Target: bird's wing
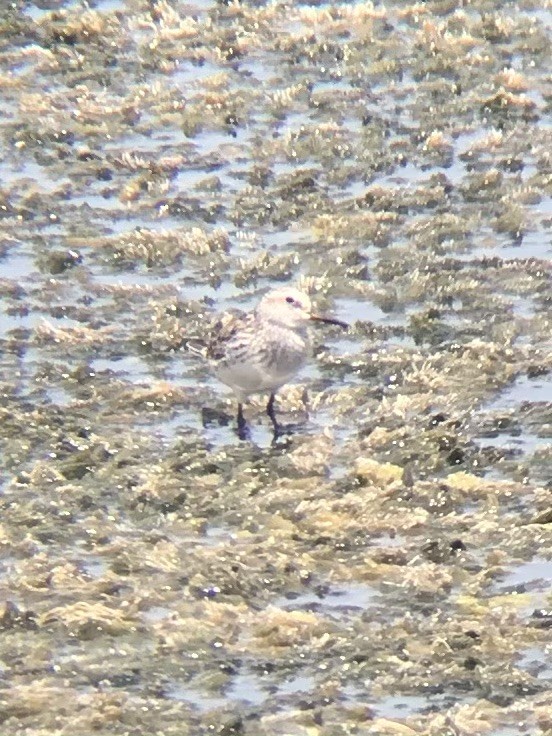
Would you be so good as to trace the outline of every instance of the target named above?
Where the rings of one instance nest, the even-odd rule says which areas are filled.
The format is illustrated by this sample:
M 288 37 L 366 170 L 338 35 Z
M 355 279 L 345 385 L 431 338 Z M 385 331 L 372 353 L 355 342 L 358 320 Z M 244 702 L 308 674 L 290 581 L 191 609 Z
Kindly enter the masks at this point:
M 240 312 L 227 312 L 222 315 L 213 326 L 207 348 L 207 356 L 210 360 L 215 361 L 223 360 L 228 354 L 228 350 L 240 342 L 240 334 L 250 329 L 253 323 L 254 319 L 253 315 Z

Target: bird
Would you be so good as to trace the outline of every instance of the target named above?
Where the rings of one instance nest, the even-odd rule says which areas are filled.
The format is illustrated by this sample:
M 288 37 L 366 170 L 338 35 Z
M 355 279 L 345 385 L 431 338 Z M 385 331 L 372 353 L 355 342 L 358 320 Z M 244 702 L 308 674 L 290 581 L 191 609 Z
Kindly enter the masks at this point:
M 240 439 L 246 439 L 247 432 L 243 406 L 251 394 L 269 393 L 266 412 L 272 423 L 276 435 L 280 429 L 275 412 L 275 394 L 285 384 L 305 365 L 311 352 L 311 344 L 308 327 L 313 323 L 323 323 L 349 329 L 346 323 L 332 317 L 315 313 L 309 295 L 291 286 L 271 290 L 262 297 L 254 310 L 246 313 L 225 313 L 217 320 L 208 337 L 206 345 L 201 351 L 189 344 L 192 352 L 200 353 L 207 361 L 214 376 L 220 381 L 232 389 L 238 401 L 237 426 Z

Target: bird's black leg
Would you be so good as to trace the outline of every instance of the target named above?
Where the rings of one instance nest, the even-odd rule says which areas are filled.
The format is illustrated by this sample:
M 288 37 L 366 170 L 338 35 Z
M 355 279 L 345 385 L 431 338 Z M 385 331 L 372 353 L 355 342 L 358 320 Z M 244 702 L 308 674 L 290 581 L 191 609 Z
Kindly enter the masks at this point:
M 275 394 L 271 393 L 267 404 L 266 411 L 267 414 L 275 426 L 277 423 L 274 411 L 275 398 Z
M 275 395 L 273 392 L 270 396 L 266 409 L 266 412 L 272 422 L 274 431 L 273 442 L 276 443 L 282 436 L 287 434 L 291 435 L 295 433 L 298 428 L 300 428 L 300 425 L 290 424 L 283 425 L 277 420 L 275 409 Z
M 272 393 L 269 398 L 266 409 L 266 413 L 271 420 L 273 425 L 275 438 L 279 436 L 281 432 L 281 427 L 276 418 L 274 404 L 275 406 L 275 395 L 276 394 Z
M 240 440 L 246 440 L 249 438 L 249 434 L 247 424 L 243 412 L 243 405 L 240 403 L 238 403 L 237 422 L 237 433 Z

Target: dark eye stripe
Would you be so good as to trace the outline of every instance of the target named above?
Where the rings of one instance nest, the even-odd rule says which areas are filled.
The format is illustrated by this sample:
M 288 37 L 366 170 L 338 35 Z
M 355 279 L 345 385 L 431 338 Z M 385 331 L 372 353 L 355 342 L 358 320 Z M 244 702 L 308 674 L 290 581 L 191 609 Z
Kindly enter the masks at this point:
M 286 298 L 286 302 L 293 305 L 294 301 L 293 297 L 289 296 L 287 297 Z

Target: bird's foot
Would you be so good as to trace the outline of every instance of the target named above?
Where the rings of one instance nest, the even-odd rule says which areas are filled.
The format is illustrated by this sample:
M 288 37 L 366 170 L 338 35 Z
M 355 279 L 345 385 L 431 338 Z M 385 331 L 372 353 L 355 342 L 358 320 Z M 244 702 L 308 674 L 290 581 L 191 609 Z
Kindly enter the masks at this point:
M 275 399 L 275 395 L 271 394 L 267 405 L 266 412 L 272 422 L 274 434 L 273 437 L 273 442 L 275 442 L 281 437 L 285 435 L 292 435 L 303 430 L 304 423 L 290 423 L 284 424 L 280 423 L 276 417 L 274 407 Z
M 242 404 L 238 404 L 237 423 L 237 427 L 236 429 L 238 438 L 242 441 L 250 440 L 250 432 L 249 427 L 244 417 Z
M 304 423 L 288 423 L 284 424 L 278 423 L 273 425 L 273 441 L 276 441 L 280 438 L 284 436 L 288 436 L 304 432 Z

